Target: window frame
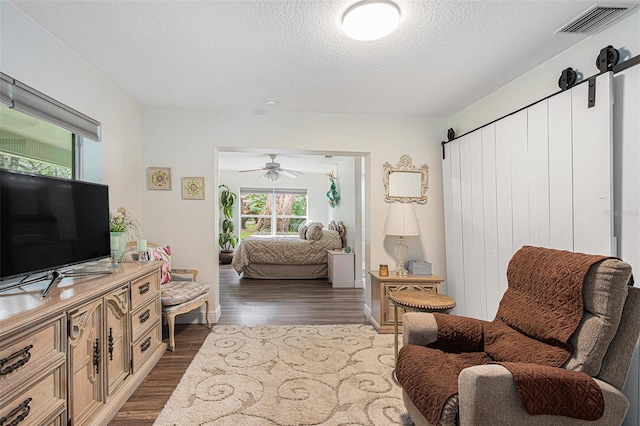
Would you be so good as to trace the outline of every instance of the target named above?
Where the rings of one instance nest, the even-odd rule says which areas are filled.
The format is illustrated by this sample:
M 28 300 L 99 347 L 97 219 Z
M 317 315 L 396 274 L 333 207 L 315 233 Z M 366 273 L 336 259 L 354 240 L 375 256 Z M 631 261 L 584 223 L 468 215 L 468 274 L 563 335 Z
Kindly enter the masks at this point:
M 102 127 L 100 122 L 50 97 L 4 73 L 0 72 L 0 104 L 25 115 L 68 131 L 71 135 L 71 144 L 70 148 L 71 154 L 71 171 L 69 179 L 78 180 L 101 181 L 101 169 L 96 173 L 92 173 L 87 180 L 84 174 L 84 163 L 83 150 L 86 144 L 101 143 Z M 8 156 L 30 158 L 27 156 L 7 152 Z M 45 163 L 51 162 L 34 158 L 33 160 Z
M 243 219 L 250 218 L 261 219 L 259 218 L 270 219 L 270 234 L 257 234 L 267 236 L 291 236 L 298 235 L 294 233 L 288 234 L 278 234 L 277 227 L 277 223 L 278 219 L 302 219 L 303 223 L 307 221 L 309 216 L 308 207 L 308 189 L 282 188 L 241 188 L 239 190 L 240 199 L 239 208 L 239 239 L 242 240 L 243 226 L 242 228 Z M 291 215 L 278 215 L 276 209 L 276 203 L 277 195 L 304 195 L 306 198 L 305 216 Z M 271 215 L 257 214 L 242 214 L 242 204 L 243 194 L 263 194 L 267 195 L 267 201 L 272 194 L 271 201 Z M 255 234 L 248 234 L 251 235 L 257 235 Z

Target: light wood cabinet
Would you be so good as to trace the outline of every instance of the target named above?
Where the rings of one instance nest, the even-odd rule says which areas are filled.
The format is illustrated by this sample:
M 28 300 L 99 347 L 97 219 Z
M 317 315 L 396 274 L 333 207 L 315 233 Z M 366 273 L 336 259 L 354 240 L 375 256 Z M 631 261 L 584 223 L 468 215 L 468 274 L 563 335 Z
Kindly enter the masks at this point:
M 386 277 L 380 276 L 377 271 L 370 271 L 369 274 L 371 278 L 371 311 L 370 322 L 379 333 L 394 333 L 394 311 L 393 306 L 389 300 L 388 295 L 390 291 L 417 290 L 428 292 L 440 293 L 440 285 L 445 279 L 434 275 L 413 275 L 399 276 L 390 274 Z M 398 308 L 399 316 L 398 320 L 401 325 L 402 319 L 403 308 Z
M 103 399 L 101 364 L 103 355 L 102 322 L 102 299 L 100 298 L 69 312 L 68 363 L 70 367 L 69 396 L 69 416 L 73 419 L 75 425 L 87 424 L 93 413 L 101 407 Z
M 106 318 L 106 325 L 105 334 L 106 350 L 104 359 L 106 380 L 105 381 L 106 386 L 105 390 L 106 401 L 113 394 L 124 381 L 130 373 L 130 353 L 129 346 L 131 329 L 130 324 L 129 286 L 125 286 L 107 295 L 104 299 Z
M 347 253 L 340 250 L 328 250 L 328 282 L 331 283 L 333 288 L 354 288 L 355 274 L 354 253 Z
M 166 350 L 166 345 L 162 340 L 159 275 L 159 261 L 145 264 L 121 264 L 113 274 L 98 277 L 65 279 L 45 299 L 38 297 L 39 291 L 17 291 L 0 296 L 0 418 L 6 417 L 6 425 L 22 416 L 24 424 L 61 425 L 107 424 L 151 370 Z

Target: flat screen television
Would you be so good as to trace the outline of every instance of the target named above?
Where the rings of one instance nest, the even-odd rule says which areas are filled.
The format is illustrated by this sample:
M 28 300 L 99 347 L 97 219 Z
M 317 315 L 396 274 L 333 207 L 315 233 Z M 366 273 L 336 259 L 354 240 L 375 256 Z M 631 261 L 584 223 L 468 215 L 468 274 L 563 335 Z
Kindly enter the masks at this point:
M 27 174 L 0 169 L 0 279 L 4 279 L 44 271 L 48 271 L 72 265 L 104 258 L 110 255 L 108 186 L 100 184 Z

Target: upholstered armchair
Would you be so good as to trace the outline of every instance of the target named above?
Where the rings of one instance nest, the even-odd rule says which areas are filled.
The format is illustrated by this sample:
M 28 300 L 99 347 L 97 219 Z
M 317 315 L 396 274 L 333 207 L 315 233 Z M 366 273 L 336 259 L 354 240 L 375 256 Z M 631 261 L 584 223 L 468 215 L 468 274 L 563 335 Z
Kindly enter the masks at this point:
M 618 259 L 592 257 L 563 251 L 525 247 L 512 258 L 508 271 L 509 287 L 501 302 L 496 319 L 490 322 L 450 315 L 425 313 L 406 313 L 403 317 L 403 345 L 398 358 L 396 372 L 407 410 L 417 426 L 436 424 L 445 425 L 620 425 L 630 404 L 622 392 L 640 330 L 640 288 L 633 287 L 630 265 Z M 554 333 L 556 321 L 565 321 L 564 314 L 555 319 L 556 311 L 577 300 L 578 318 L 571 319 L 567 341 L 563 342 Z M 577 414 L 582 405 L 590 407 L 596 415 L 588 419 Z M 562 294 L 573 277 L 578 295 Z M 518 277 L 531 276 L 529 284 L 517 285 Z M 438 398 L 435 387 L 450 388 Z M 582 262 L 582 272 L 575 270 L 575 258 Z M 444 385 L 436 376 L 451 376 Z M 550 355 L 545 360 L 538 355 L 546 351 Z M 447 358 L 442 367 L 432 366 Z M 532 319 L 533 328 L 528 328 L 527 319 Z M 536 362 L 546 363 L 550 358 L 555 360 L 543 366 Z M 548 274 L 553 277 L 546 281 L 543 274 Z M 535 293 L 527 294 L 526 286 Z
M 170 351 L 175 351 L 175 320 L 176 316 L 193 311 L 204 305 L 207 327 L 211 328 L 209 317 L 210 300 L 209 295 L 209 283 L 198 282 L 198 269 L 176 269 L 171 267 L 171 250 L 169 246 L 162 247 L 149 242 L 147 254 L 151 260 L 159 260 L 163 262 L 161 268 L 161 298 L 163 321 L 168 324 L 169 340 L 169 347 Z M 128 243 L 125 259 L 133 261 L 138 261 L 138 253 L 132 251 L 137 243 Z

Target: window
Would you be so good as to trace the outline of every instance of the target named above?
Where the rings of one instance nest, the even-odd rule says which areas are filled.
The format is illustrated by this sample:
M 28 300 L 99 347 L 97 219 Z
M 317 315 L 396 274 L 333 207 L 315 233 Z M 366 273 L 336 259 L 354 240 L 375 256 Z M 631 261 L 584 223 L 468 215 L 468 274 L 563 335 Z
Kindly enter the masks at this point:
M 42 120 L 29 116 L 0 104 L 0 167 L 35 174 L 61 177 L 69 179 L 73 178 L 74 134 L 68 131 Z
M 297 235 L 299 226 L 307 221 L 307 189 L 268 189 L 240 188 L 240 217 L 241 225 L 240 238 L 243 239 L 250 235 Z
M 0 73 L 0 167 L 29 173 L 100 182 L 101 178 L 101 150 L 99 142 L 101 138 L 101 126 L 99 122 L 59 102 L 5 74 Z

